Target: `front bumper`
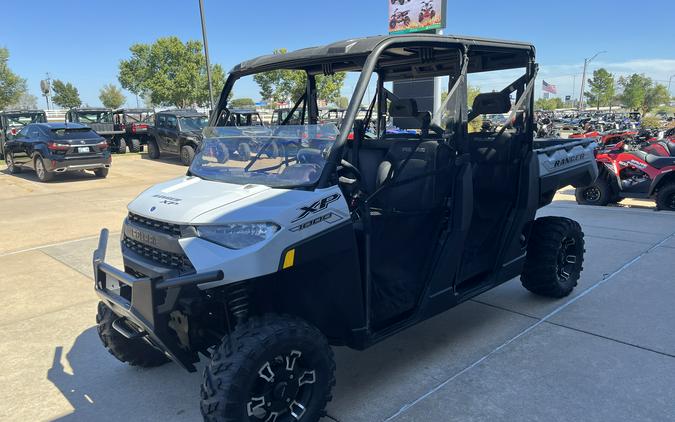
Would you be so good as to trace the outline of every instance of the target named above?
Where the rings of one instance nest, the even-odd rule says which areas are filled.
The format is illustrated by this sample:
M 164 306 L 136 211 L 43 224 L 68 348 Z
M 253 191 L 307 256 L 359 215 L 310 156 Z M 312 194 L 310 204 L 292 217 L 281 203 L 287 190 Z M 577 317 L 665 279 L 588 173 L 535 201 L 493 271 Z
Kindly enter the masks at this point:
M 195 274 L 167 279 L 162 277 L 150 278 L 151 277 L 136 278 L 106 263 L 105 259 L 108 237 L 108 229 L 102 229 L 98 246 L 93 255 L 94 283 L 95 290 L 100 299 L 119 317 L 113 324 L 113 328 L 128 339 L 137 339 L 141 338 L 163 352 L 171 359 L 189 371 L 194 372 L 195 353 L 184 349 L 179 345 L 175 333 L 168 327 L 169 315 L 175 309 L 182 287 L 222 280 L 224 275 L 222 271 L 215 271 L 199 274 Z M 109 288 L 117 283 L 118 288 Z

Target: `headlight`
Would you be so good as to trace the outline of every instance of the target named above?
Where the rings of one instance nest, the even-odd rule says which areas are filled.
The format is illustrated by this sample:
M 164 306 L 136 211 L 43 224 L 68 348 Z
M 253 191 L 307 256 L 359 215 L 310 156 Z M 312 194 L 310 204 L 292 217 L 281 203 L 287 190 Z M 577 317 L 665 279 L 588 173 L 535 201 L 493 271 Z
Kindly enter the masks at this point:
M 248 247 L 263 241 L 269 239 L 279 230 L 279 226 L 273 223 L 246 223 L 242 224 L 231 224 L 215 226 L 201 226 L 197 227 L 198 236 L 231 249 L 240 249 Z
M 188 141 L 196 142 L 194 141 L 198 140 L 194 137 L 192 136 L 187 136 L 186 139 Z

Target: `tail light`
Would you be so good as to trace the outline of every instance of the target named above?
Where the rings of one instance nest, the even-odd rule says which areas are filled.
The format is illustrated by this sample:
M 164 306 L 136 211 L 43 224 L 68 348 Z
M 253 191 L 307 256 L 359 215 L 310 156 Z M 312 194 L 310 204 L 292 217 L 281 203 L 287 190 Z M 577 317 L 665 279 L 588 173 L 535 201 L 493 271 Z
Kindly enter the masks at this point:
M 10 132 L 12 136 L 15 136 L 18 132 L 16 128 L 11 128 Z
M 131 131 L 134 135 L 136 133 L 137 129 L 136 124 L 134 123 L 132 123 L 131 127 Z
M 102 151 L 105 150 L 108 148 L 108 144 L 106 140 L 104 140 L 95 145 Z
M 47 145 L 48 149 L 52 151 L 65 151 L 70 149 L 72 145 L 68 144 L 65 144 L 52 141 L 51 141 L 47 143 Z

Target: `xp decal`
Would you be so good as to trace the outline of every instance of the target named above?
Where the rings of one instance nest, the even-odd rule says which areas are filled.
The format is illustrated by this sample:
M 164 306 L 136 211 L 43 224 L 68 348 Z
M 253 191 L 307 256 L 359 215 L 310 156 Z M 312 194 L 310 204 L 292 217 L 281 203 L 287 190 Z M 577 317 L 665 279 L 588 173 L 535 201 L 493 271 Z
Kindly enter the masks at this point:
M 290 222 L 294 223 L 307 217 L 312 214 L 314 214 L 326 209 L 330 203 L 337 201 L 342 195 L 336 193 L 315 202 L 311 205 L 307 207 L 301 207 L 300 209 L 302 212 L 293 220 Z
M 332 224 L 338 221 L 342 220 L 342 217 L 334 213 L 330 212 L 326 214 L 301 224 L 293 227 L 288 230 L 292 232 L 297 232 L 305 229 L 320 223 L 325 222 L 329 224 Z

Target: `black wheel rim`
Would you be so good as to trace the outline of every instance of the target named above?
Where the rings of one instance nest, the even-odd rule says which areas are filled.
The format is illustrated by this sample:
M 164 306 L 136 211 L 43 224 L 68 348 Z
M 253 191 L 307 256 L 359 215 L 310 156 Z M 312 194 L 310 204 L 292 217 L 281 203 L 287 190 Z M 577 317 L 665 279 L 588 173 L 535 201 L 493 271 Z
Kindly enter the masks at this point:
M 250 422 L 278 422 L 302 420 L 312 398 L 317 377 L 316 370 L 309 367 L 301 352 L 297 350 L 293 350 L 283 355 L 279 355 L 264 363 L 257 372 L 257 377 L 253 384 L 249 400 L 245 405 Z
M 36 172 L 40 180 L 44 179 L 45 175 L 45 169 L 42 160 L 38 159 L 36 163 Z
M 597 202 L 599 201 L 601 197 L 601 193 L 600 189 L 596 186 L 592 186 L 588 188 L 583 192 L 583 196 L 586 201 L 593 202 Z
M 557 274 L 560 281 L 567 281 L 575 271 L 579 258 L 579 249 L 575 238 L 569 237 L 565 237 L 562 242 L 557 261 Z

